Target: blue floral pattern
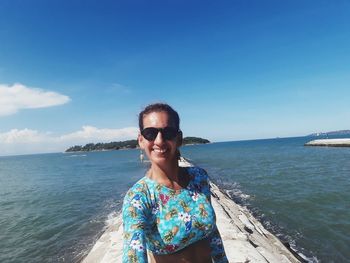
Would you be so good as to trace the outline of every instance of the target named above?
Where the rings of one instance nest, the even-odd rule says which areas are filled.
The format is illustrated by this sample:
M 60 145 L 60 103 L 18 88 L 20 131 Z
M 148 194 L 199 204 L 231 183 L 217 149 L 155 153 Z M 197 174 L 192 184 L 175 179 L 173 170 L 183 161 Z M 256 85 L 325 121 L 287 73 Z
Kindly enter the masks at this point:
M 197 241 L 206 238 L 210 238 L 211 253 L 213 262 L 228 262 L 225 253 L 219 232 L 218 232 L 215 221 L 215 214 L 210 201 L 210 192 L 207 173 L 203 169 L 196 167 L 187 167 L 187 172 L 190 177 L 190 181 L 187 187 L 176 191 L 160 184 L 152 180 L 145 176 L 136 183 L 127 193 L 124 199 L 123 208 L 124 241 L 123 254 L 123 262 L 147 262 L 147 249 L 156 255 L 163 254 L 170 254 L 180 250 Z

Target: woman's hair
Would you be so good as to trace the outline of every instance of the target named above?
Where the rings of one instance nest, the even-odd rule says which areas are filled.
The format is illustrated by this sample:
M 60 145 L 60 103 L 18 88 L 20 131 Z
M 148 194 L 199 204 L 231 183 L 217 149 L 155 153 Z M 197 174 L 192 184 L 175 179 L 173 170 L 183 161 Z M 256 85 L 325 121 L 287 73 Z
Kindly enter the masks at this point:
M 176 129 L 180 129 L 180 119 L 178 114 L 172 107 L 167 104 L 163 103 L 155 103 L 147 106 L 140 112 L 139 117 L 139 127 L 140 131 L 142 131 L 144 127 L 143 126 L 143 120 L 144 116 L 150 113 L 155 112 L 165 112 L 168 114 L 169 118 L 170 121 L 174 124 Z

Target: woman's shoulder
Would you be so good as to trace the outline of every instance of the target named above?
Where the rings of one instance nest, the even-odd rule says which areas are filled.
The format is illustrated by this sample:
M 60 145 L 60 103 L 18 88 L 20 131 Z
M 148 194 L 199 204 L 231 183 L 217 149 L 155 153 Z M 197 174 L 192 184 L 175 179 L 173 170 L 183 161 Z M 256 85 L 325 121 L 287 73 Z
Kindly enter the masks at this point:
M 186 168 L 189 174 L 193 180 L 208 180 L 208 175 L 205 169 L 202 168 L 197 166 L 191 166 Z
M 187 168 L 188 173 L 190 176 L 190 187 L 196 189 L 194 190 L 207 194 L 205 195 L 210 195 L 210 191 L 209 178 L 207 172 L 202 168 L 196 166 L 192 166 Z
M 147 196 L 149 192 L 148 186 L 146 182 L 146 177 L 144 176 L 135 183 L 134 184 L 132 187 L 130 187 L 126 194 L 124 198 L 124 202 L 127 200 L 131 200 L 136 198 L 141 199 L 145 199 Z

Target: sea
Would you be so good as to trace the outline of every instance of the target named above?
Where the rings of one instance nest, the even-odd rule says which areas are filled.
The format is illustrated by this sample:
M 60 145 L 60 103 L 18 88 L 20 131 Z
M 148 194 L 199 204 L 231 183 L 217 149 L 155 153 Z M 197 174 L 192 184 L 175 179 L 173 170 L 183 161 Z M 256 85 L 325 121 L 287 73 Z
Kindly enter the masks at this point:
M 326 147 L 305 147 L 304 143 L 315 138 L 309 137 L 297 137 L 213 143 L 202 145 L 181 146 L 181 154 L 195 164 L 207 170 L 212 181 L 217 184 L 236 202 L 246 207 L 262 222 L 265 227 L 305 258 L 306 262 L 350 262 L 350 148 Z M 140 152 L 136 149 L 112 151 L 44 154 L 0 157 L 0 263 L 19 262 L 81 262 L 112 220 L 120 211 L 124 194 L 148 169 L 149 163 L 141 163 L 139 158 Z

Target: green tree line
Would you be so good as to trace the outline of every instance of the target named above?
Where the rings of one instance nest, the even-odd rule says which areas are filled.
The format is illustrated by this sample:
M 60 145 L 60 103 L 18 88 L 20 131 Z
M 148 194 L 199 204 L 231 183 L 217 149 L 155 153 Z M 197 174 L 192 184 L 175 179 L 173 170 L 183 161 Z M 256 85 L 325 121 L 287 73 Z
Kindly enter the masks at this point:
M 76 145 L 71 147 L 66 150 L 66 152 L 75 152 L 82 151 L 86 152 L 91 151 L 115 150 L 124 149 L 133 149 L 138 147 L 138 143 L 137 140 L 127 140 L 125 141 L 114 142 L 102 143 L 89 143 L 84 146 Z M 197 137 L 185 137 L 183 140 L 183 145 L 190 144 L 202 144 L 211 142 L 209 140 Z

